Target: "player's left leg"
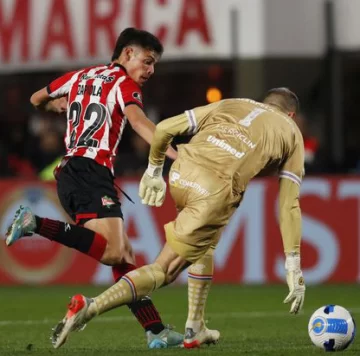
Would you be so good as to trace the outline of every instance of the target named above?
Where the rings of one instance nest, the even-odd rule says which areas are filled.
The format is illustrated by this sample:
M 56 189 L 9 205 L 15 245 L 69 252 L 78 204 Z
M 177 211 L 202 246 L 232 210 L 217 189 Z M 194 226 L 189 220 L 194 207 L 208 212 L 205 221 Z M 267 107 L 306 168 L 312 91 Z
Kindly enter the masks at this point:
M 164 285 L 171 283 L 190 263 L 181 257 L 171 248 L 169 244 L 166 244 L 154 264 L 144 266 L 128 273 L 117 283 L 95 298 L 87 298 L 82 295 L 77 295 L 73 297 L 63 320 L 57 326 L 54 331 L 52 340 L 54 348 L 60 347 L 65 341 L 71 331 L 76 331 L 83 328 L 85 324 L 95 317 L 117 307 L 135 302 L 148 295 L 155 290 Z M 168 345 L 173 341 L 168 339 L 174 335 L 164 332 L 161 336 Z M 153 341 L 148 339 L 149 344 Z
M 184 348 L 195 348 L 200 347 L 201 344 L 213 344 L 217 343 L 220 337 L 220 332 L 217 330 L 211 330 L 206 328 L 204 317 L 205 307 L 213 276 L 214 264 L 214 246 L 211 246 L 203 257 L 202 257 L 190 266 L 188 270 L 188 315 L 185 327 Z

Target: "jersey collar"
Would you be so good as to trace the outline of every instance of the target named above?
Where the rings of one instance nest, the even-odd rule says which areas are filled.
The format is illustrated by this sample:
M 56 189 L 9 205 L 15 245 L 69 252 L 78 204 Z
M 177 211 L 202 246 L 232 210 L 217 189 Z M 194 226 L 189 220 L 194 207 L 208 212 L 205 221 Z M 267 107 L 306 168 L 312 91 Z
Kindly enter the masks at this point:
M 114 62 L 109 65 L 112 65 L 116 67 L 117 67 L 121 68 L 127 75 L 127 71 L 126 68 L 122 65 L 118 63 Z

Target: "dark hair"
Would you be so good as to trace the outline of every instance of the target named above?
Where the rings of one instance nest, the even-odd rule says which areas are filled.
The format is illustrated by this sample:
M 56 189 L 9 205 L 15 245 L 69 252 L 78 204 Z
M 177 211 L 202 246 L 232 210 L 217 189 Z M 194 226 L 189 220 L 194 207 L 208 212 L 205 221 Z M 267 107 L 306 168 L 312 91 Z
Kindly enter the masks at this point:
M 300 102 L 296 94 L 289 89 L 290 88 L 283 87 L 279 88 L 273 88 L 267 92 L 263 101 L 264 103 L 276 106 L 282 111 L 287 113 L 288 112 L 293 112 L 298 113 L 300 109 Z
M 158 38 L 149 32 L 133 28 L 127 28 L 121 32 L 117 40 L 112 57 L 112 61 L 116 60 L 120 55 L 124 48 L 130 45 L 137 45 L 145 49 L 153 50 L 154 51 L 161 56 L 163 52 L 163 46 Z

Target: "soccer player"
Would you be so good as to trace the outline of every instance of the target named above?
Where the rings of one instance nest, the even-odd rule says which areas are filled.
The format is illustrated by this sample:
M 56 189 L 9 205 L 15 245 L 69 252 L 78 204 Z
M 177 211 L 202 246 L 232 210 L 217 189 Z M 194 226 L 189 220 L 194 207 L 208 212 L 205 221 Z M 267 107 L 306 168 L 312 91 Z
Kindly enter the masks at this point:
M 179 212 L 175 220 L 165 225 L 167 243 L 153 264 L 142 267 L 125 275 L 121 280 L 99 296 L 91 299 L 80 295 L 74 296 L 65 317 L 60 323 L 55 343 L 61 343 L 70 331 L 77 330 L 92 318 L 118 306 L 133 302 L 157 289 L 174 281 L 181 271 L 189 266 L 188 291 L 189 308 L 185 329 L 184 346 L 190 348 L 217 342 L 220 336 L 219 331 L 206 329 L 204 318 L 204 311 L 213 273 L 213 253 L 223 229 L 241 202 L 249 182 L 255 176 L 279 173 L 279 221 L 286 259 L 285 268 L 289 293 L 283 302 L 291 304 L 290 313 L 297 314 L 301 309 L 304 301 L 305 287 L 300 264 L 301 214 L 299 203 L 299 189 L 304 172 L 304 147 L 301 133 L 292 119 L 299 109 L 298 97 L 287 88 L 277 88 L 268 92 L 262 104 L 249 99 L 230 99 L 193 109 L 158 124 L 151 147 L 148 167 L 141 180 L 139 193 L 143 203 L 152 206 L 160 206 L 165 198 L 166 184 L 161 174 L 166 150 L 176 135 L 194 134 L 190 142 L 179 147 L 178 156 L 171 168 L 169 180 L 171 194 Z
M 127 121 L 144 140 L 151 144 L 156 126 L 144 115 L 141 91 L 141 86 L 147 82 L 154 73 L 154 67 L 162 55 L 163 47 L 158 38 L 148 32 L 127 27 L 118 37 L 110 64 L 96 66 L 67 73 L 32 95 L 31 102 L 38 109 L 56 112 L 67 112 L 68 123 L 65 140 L 66 154 L 56 170 L 57 188 L 59 199 L 64 209 L 76 225 L 37 216 L 27 207 L 20 207 L 7 233 L 6 243 L 10 246 L 20 238 L 35 233 L 84 253 L 104 264 L 111 266 L 115 282 L 128 272 L 135 269 L 134 255 L 124 227 L 122 210 L 114 184 L 113 165 L 119 143 Z M 128 306 L 145 330 L 149 348 L 156 348 L 181 345 L 184 336 L 164 326 L 158 312 L 148 296 L 133 302 Z M 166 154 L 174 160 L 178 153 L 170 147 Z

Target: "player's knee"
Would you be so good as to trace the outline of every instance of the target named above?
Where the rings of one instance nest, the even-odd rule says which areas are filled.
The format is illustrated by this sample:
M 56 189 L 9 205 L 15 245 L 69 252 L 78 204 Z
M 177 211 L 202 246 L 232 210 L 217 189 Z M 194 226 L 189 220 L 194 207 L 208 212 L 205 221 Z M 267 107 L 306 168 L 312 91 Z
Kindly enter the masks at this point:
M 125 243 L 117 244 L 113 244 L 110 242 L 108 242 L 105 252 L 101 261 L 103 263 L 111 266 L 124 263 L 134 263 L 134 257 L 132 248 L 129 242 L 125 240 Z
M 104 264 L 112 266 L 116 265 L 121 264 L 123 263 L 125 259 L 125 255 L 124 251 L 119 251 L 121 250 L 111 248 L 107 248 L 102 258 L 101 262 Z

